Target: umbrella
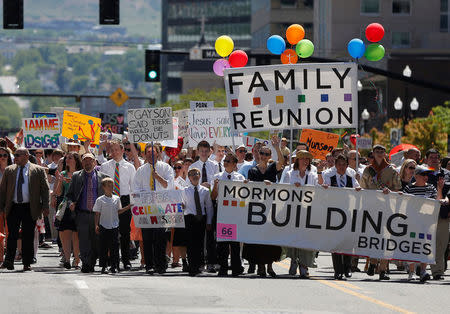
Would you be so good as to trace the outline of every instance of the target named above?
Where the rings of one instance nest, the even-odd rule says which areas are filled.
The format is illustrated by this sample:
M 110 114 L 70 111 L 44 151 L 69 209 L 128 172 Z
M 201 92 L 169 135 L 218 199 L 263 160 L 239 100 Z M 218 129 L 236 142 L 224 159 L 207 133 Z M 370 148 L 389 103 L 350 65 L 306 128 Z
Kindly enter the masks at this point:
M 410 144 L 399 144 L 392 149 L 389 154 L 389 158 L 391 158 L 391 154 L 392 155 L 398 152 L 411 149 L 412 148 L 418 149 L 419 151 L 419 148 L 414 145 Z

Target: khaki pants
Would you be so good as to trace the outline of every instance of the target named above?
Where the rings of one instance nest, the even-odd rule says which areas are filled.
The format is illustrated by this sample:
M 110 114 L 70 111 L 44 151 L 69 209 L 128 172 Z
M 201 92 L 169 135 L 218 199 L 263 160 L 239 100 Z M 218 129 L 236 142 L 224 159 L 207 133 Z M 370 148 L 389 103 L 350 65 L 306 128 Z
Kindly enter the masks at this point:
M 449 218 L 445 219 L 439 218 L 438 221 L 436 233 L 436 255 L 435 253 L 436 260 L 436 264 L 431 265 L 432 276 L 440 275 L 444 275 L 444 263 L 447 261 L 444 261 L 445 252 L 447 248 L 449 240 Z

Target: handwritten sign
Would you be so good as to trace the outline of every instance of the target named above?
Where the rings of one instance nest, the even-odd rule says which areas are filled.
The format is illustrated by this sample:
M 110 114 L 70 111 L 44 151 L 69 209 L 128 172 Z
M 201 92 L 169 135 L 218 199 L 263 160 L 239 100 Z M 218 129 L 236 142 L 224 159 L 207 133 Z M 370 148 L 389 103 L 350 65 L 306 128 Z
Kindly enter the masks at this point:
M 189 139 L 188 136 L 188 119 L 189 109 L 185 109 L 183 110 L 179 110 L 174 112 L 174 117 L 178 117 L 178 136 L 179 136 L 183 137 L 184 141 L 183 148 L 187 148 Z
M 100 140 L 101 124 L 101 119 L 99 118 L 86 115 L 70 111 L 65 110 L 63 116 L 63 122 L 61 135 L 69 139 L 73 139 L 83 141 L 91 140 L 91 144 L 95 144 L 98 145 Z
M 167 147 L 177 148 L 178 146 L 178 126 L 179 128 L 178 122 L 178 118 L 176 117 L 172 117 L 173 121 L 173 129 L 174 139 L 170 140 L 161 141 L 161 145 Z
M 172 108 L 170 107 L 160 107 L 158 108 L 152 108 L 130 109 L 128 111 L 128 124 L 129 140 L 134 143 L 142 142 L 143 143 L 157 141 L 172 140 L 174 137 L 173 131 Z
M 224 80 L 228 106 L 232 120 L 231 125 L 234 130 L 241 132 L 253 132 L 278 129 L 319 128 L 354 128 L 357 124 L 357 67 L 355 63 L 303 63 L 299 64 L 279 65 L 233 68 L 225 69 Z
M 125 127 L 124 115 L 121 113 L 100 113 L 99 116 L 102 121 L 102 130 L 104 131 L 111 130 L 112 133 L 119 134 L 123 134 Z
M 133 193 L 131 196 L 131 204 L 133 204 L 131 209 L 136 227 L 141 228 L 160 228 L 185 227 L 182 200 L 182 191 L 178 190 L 166 190 L 164 191 L 154 191 L 138 193 Z
M 190 101 L 190 109 L 193 111 L 199 109 L 210 109 L 214 108 L 214 101 Z
M 220 145 L 233 145 L 232 136 L 235 136 L 235 144 L 238 145 L 242 144 L 242 139 L 237 132 L 232 132 L 230 124 L 230 119 L 228 110 L 224 109 L 214 109 L 216 110 L 211 110 L 189 111 L 189 147 L 196 147 L 199 142 L 203 140 L 207 141 L 212 145 L 214 142 Z
M 372 138 L 367 138 L 359 137 L 355 140 L 357 141 L 357 145 L 356 145 L 358 149 L 371 149 L 372 147 Z
M 22 125 L 24 136 L 24 142 L 25 148 L 29 149 L 44 148 L 57 148 L 59 145 L 60 126 L 59 119 L 56 117 L 52 118 L 28 118 L 22 119 Z
M 300 139 L 300 142 L 306 143 L 309 149 L 314 158 L 325 160 L 327 154 L 331 152 L 335 148 L 337 147 L 339 139 L 339 135 L 337 134 L 325 132 L 309 129 L 303 129 Z

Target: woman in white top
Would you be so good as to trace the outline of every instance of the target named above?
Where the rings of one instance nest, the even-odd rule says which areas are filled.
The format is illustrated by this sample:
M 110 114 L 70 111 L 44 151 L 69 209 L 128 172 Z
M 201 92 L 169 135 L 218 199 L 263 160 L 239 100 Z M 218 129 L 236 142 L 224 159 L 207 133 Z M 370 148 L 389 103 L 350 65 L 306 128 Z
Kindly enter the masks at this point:
M 288 183 L 297 187 L 308 185 L 318 185 L 318 180 L 317 173 L 311 171 L 311 162 L 313 157 L 312 154 L 305 150 L 298 150 L 296 156 L 296 160 L 294 164 L 293 170 L 290 171 L 288 178 Z M 300 278 L 305 279 L 309 279 L 308 267 L 316 267 L 315 262 L 316 251 L 294 248 L 288 248 L 286 256 L 291 258 L 291 263 L 289 271 L 289 274 L 294 275 L 297 273 L 297 266 L 299 266 L 300 274 Z

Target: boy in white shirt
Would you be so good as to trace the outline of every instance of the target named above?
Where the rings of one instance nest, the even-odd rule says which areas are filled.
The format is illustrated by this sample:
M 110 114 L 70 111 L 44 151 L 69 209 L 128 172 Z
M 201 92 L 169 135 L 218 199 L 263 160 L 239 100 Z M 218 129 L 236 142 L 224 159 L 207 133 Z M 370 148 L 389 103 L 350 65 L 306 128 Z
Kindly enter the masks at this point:
M 115 273 L 119 262 L 119 256 L 118 251 L 119 247 L 118 236 L 119 219 L 118 215 L 130 209 L 131 204 L 123 208 L 121 204 L 120 197 L 112 194 L 114 181 L 110 178 L 104 178 L 101 183 L 104 191 L 104 195 L 98 197 L 94 205 L 93 210 L 95 213 L 95 229 L 97 234 L 99 234 L 100 242 L 100 265 L 102 268 L 101 274 L 108 274 L 107 268 L 108 250 L 110 251 L 111 273 Z

